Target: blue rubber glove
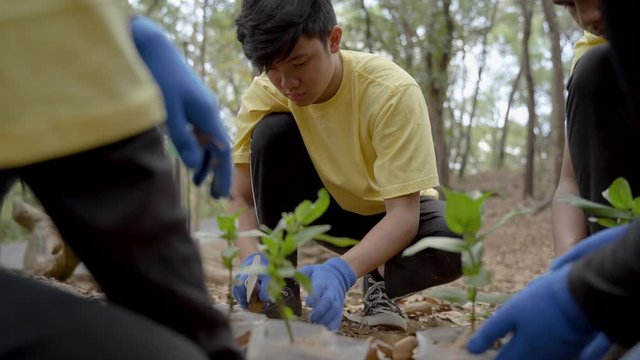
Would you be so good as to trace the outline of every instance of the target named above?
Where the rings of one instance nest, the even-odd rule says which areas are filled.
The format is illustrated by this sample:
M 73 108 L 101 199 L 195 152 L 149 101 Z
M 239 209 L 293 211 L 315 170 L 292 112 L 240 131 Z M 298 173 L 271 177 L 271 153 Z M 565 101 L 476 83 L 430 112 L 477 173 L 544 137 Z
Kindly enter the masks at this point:
M 229 137 L 220 119 L 217 99 L 186 62 L 160 26 L 146 17 L 132 17 L 130 24 L 134 42 L 139 53 L 157 82 L 163 94 L 167 116 L 167 124 L 170 136 L 186 166 L 195 171 L 193 180 L 196 185 L 200 185 L 212 171 L 215 174 L 210 191 L 211 195 L 216 198 L 229 196 L 232 175 L 231 146 Z
M 603 359 L 606 354 L 612 345 L 611 341 L 605 334 L 600 332 L 594 338 L 585 348 L 580 355 L 580 360 L 598 360 Z
M 243 268 L 241 268 L 235 278 L 235 283 L 232 288 L 233 295 L 237 302 L 242 308 L 246 309 L 248 308 L 247 297 L 247 286 L 248 274 L 241 272 Z M 267 303 L 270 299 L 267 293 L 267 288 L 269 280 L 269 277 L 265 275 L 259 275 L 257 282 L 257 286 L 259 287 L 258 298 L 263 302 Z M 263 253 L 254 253 L 247 257 L 242 263 L 242 267 L 250 266 L 256 256 L 260 257 L 260 264 L 264 266 L 268 266 L 268 261 Z
M 495 360 L 514 359 L 524 360 L 545 359 L 572 359 L 578 356 L 596 333 L 573 298 L 568 286 L 568 274 L 571 266 L 566 266 L 558 270 L 545 274 L 539 280 L 534 282 L 501 307 L 468 342 L 467 349 L 472 353 L 479 354 L 490 348 L 495 341 L 500 339 L 512 331 L 514 336 L 500 351 Z
M 307 265 L 299 271 L 308 277 L 312 280 L 313 290 L 306 299 L 306 304 L 312 308 L 309 319 L 313 323 L 318 323 L 326 326 L 331 330 L 336 332 L 339 328 L 341 323 L 346 292 L 355 284 L 356 276 L 348 263 L 338 257 L 333 257 L 323 264 L 319 265 Z
M 628 223 L 617 227 L 602 230 L 584 239 L 564 254 L 555 259 L 550 266 L 551 271 L 557 270 L 591 252 L 599 249 L 621 238 L 628 228 Z

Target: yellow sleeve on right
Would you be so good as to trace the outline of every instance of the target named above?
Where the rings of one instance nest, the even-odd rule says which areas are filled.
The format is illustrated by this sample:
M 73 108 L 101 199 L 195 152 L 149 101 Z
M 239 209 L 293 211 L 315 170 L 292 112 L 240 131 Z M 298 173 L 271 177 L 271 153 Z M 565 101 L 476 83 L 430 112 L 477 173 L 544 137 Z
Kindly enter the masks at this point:
M 249 163 L 250 157 L 250 142 L 253 130 L 258 122 L 265 116 L 271 113 L 278 112 L 290 112 L 288 105 L 288 99 L 285 97 L 273 86 L 264 74 L 255 78 L 243 97 L 240 109 L 236 118 L 236 123 L 237 131 L 232 153 L 233 163 Z
M 572 71 L 580 58 L 590 49 L 598 45 L 605 43 L 607 41 L 603 38 L 585 31 L 582 38 L 574 45 L 574 57 L 572 61 L 571 67 L 571 71 Z

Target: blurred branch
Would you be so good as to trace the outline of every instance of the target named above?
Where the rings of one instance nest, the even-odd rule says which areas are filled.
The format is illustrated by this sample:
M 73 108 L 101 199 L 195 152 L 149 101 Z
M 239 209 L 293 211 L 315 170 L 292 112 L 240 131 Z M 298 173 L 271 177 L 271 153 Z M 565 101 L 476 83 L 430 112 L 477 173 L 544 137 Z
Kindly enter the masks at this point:
M 162 0 L 153 0 L 152 2 L 147 9 L 147 10 L 145 14 L 146 16 L 150 16 L 152 13 L 160 4 Z

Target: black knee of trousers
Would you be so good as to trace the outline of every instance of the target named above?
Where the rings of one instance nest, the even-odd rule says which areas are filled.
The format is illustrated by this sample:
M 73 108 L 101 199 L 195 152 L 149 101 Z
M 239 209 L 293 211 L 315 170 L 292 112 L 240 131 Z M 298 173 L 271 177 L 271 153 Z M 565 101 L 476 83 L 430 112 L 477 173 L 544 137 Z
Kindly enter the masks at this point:
M 271 228 L 275 227 L 283 212 L 292 212 L 298 204 L 304 200 L 315 200 L 318 191 L 322 184 L 309 156 L 294 118 L 290 113 L 274 113 L 268 115 L 259 122 L 253 132 L 251 148 L 251 173 L 255 207 L 259 222 Z
M 293 115 L 289 113 L 273 113 L 264 117 L 255 127 L 252 135 L 251 144 L 251 154 L 260 156 L 270 153 L 277 149 L 290 149 L 291 146 L 299 146 L 301 143 L 301 138 Z

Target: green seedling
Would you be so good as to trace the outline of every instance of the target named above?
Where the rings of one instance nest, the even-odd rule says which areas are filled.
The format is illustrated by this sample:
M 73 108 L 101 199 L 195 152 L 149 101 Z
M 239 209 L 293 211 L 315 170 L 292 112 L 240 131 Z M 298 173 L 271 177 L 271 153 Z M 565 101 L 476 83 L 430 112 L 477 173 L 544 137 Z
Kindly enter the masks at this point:
M 483 255 L 484 249 L 483 240 L 489 235 L 515 217 L 531 211 L 532 210 L 520 210 L 507 213 L 497 222 L 485 231 L 481 231 L 484 202 L 490 197 L 492 193 L 470 194 L 443 189 L 446 197 L 445 217 L 447 225 L 451 231 L 462 236 L 462 239 L 446 237 L 428 237 L 421 239 L 404 251 L 402 256 L 410 256 L 429 248 L 433 248 L 462 254 L 462 268 L 466 290 L 464 294 L 450 292 L 442 295 L 450 301 L 462 304 L 468 302 L 472 304 L 470 317 L 471 331 L 475 331 L 476 321 L 477 321 L 476 304 L 479 298 L 479 289 L 491 282 L 491 274 L 484 266 Z M 495 299 L 501 302 L 505 300 L 503 295 Z M 487 296 L 484 300 L 493 300 Z
M 225 214 L 225 213 L 218 215 L 216 219 L 218 226 L 222 233 L 221 237 L 227 242 L 227 246 L 222 253 L 223 266 L 228 270 L 228 302 L 229 306 L 228 313 L 229 319 L 231 317 L 234 299 L 232 293 L 232 288 L 234 284 L 233 275 L 233 260 L 238 257 L 239 249 L 233 245 L 237 239 L 238 219 L 241 213 L 241 210 L 233 214 Z
M 602 204 L 591 201 L 575 196 L 566 194 L 559 198 L 559 200 L 570 204 L 581 209 L 590 215 L 589 221 L 596 222 L 605 227 L 614 227 L 628 222 L 640 216 L 640 197 L 633 198 L 630 186 L 626 179 L 619 177 L 601 194 L 612 206 Z
M 355 245 L 357 241 L 352 239 L 332 237 L 325 233 L 330 230 L 330 225 L 309 225 L 322 216 L 329 206 L 330 197 L 326 189 L 322 188 L 318 193 L 318 199 L 314 202 L 306 200 L 299 204 L 292 213 L 283 213 L 282 218 L 273 230 L 263 226 L 258 230 L 243 232 L 238 235 L 245 237 L 251 236 L 261 238 L 260 250 L 268 260 L 268 266 L 254 265 L 241 268 L 242 273 L 253 274 L 262 274 L 270 277 L 267 293 L 275 302 L 286 325 L 290 340 L 293 344 L 294 339 L 290 322 L 296 318 L 292 309 L 284 304 L 282 291 L 286 286 L 286 279 L 293 278 L 308 292 L 312 292 L 312 284 L 309 278 L 297 270 L 287 257 L 294 253 L 298 247 L 313 239 L 329 243 L 335 246 L 342 247 Z

